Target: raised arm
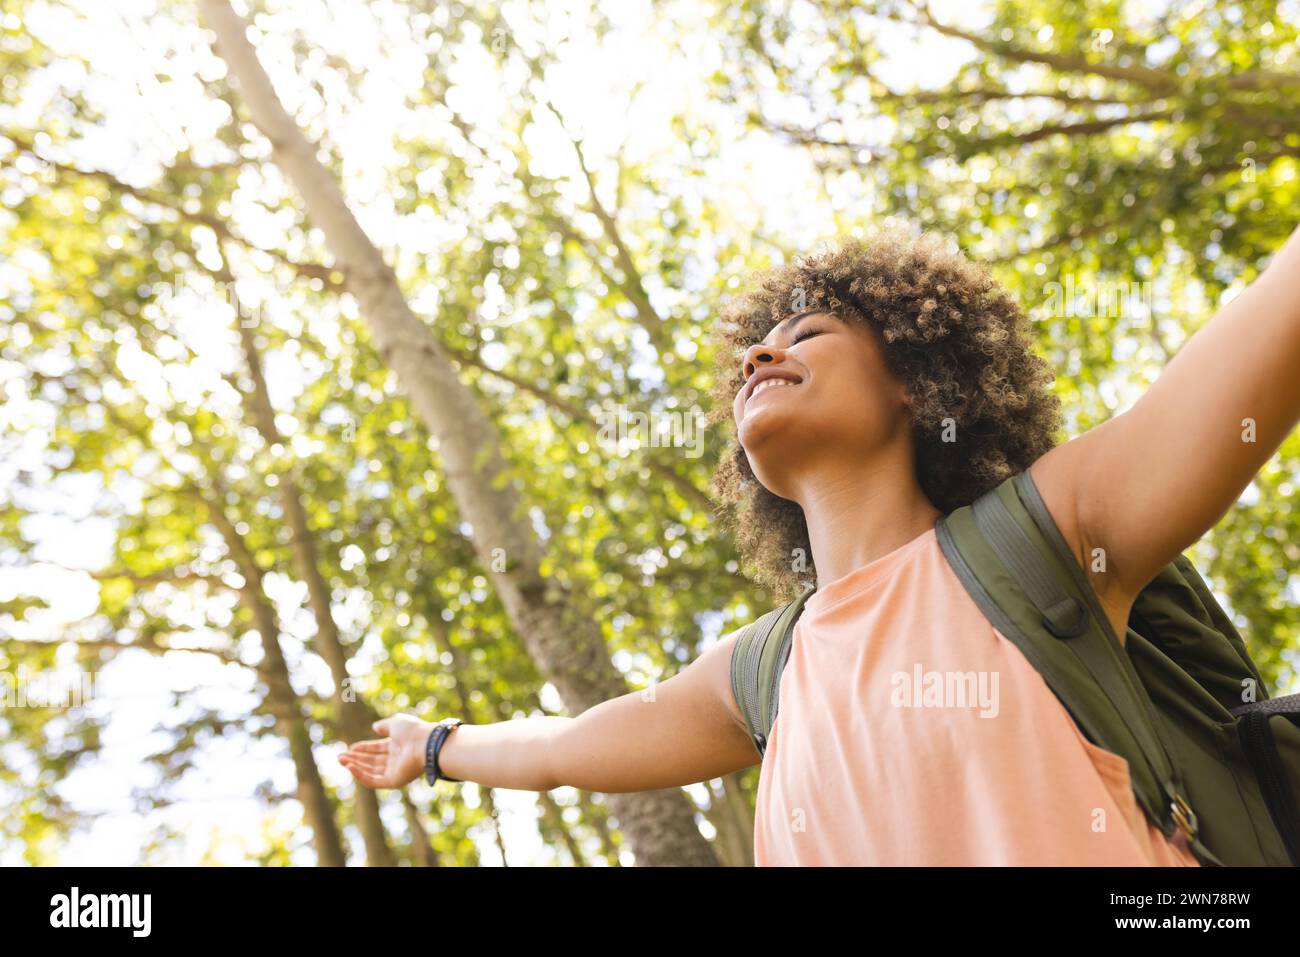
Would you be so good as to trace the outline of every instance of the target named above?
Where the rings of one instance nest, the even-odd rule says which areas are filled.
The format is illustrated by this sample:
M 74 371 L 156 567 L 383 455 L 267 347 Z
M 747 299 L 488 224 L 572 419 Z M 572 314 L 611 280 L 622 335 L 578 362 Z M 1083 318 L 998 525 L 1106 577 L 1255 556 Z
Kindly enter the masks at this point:
M 1087 570 L 1099 595 L 1126 618 L 1131 599 L 1170 561 L 1217 523 L 1300 419 L 1300 232 L 1297 228 L 1254 282 L 1190 338 L 1146 394 L 1129 410 L 1044 455 L 1030 470 L 1048 507 Z M 1094 549 L 1104 549 L 1104 572 L 1094 568 Z
M 759 763 L 759 756 L 747 733 L 730 689 L 730 655 L 735 639 L 734 633 L 714 644 L 678 674 L 654 687 L 605 701 L 574 717 L 532 717 L 481 725 L 462 724 L 448 736 L 439 755 L 439 766 L 446 776 L 491 787 L 543 791 L 566 785 L 606 793 L 653 790 L 705 781 Z M 360 783 L 373 788 L 402 787 L 424 773 L 424 744 L 433 725 L 404 714 L 376 723 L 380 739 L 356 743 L 339 759 Z

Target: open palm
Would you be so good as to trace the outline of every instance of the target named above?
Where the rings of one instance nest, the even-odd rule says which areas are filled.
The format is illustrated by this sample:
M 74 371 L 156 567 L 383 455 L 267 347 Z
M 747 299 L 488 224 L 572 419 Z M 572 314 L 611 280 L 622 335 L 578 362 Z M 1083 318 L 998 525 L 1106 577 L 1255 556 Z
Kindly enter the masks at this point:
M 434 725 L 408 715 L 399 715 L 373 723 L 372 728 L 381 738 L 354 743 L 340 756 L 339 761 L 361 784 L 374 789 L 403 787 L 419 776 L 425 765 L 425 746 Z

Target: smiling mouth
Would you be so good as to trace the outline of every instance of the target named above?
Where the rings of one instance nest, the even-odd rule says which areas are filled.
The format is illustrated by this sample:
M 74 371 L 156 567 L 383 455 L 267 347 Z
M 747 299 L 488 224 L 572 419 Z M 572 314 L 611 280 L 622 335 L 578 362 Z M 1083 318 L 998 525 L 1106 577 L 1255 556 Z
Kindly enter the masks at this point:
M 744 406 L 748 408 L 749 404 L 761 395 L 779 388 L 786 388 L 800 384 L 792 380 L 778 377 L 773 377 L 761 381 L 747 398 Z

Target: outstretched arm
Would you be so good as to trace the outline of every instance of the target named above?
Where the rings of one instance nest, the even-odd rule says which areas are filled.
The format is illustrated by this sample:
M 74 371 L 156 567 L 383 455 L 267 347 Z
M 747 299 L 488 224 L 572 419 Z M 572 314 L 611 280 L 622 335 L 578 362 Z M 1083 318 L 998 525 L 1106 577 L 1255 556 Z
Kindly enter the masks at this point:
M 609 793 L 655 790 L 708 780 L 759 763 L 759 756 L 748 734 L 730 688 L 730 660 L 736 633 L 717 641 L 683 670 L 645 692 L 636 691 L 600 703 L 575 717 L 539 716 L 479 725 L 462 725 L 449 734 L 439 755 L 439 767 L 450 778 L 492 787 L 542 791 L 564 786 Z M 405 714 L 376 722 L 377 739 L 354 743 L 339 759 L 359 783 L 372 788 L 400 788 L 423 774 L 426 742 L 433 725 Z
M 1216 524 L 1300 419 L 1300 232 L 1297 228 L 1254 282 L 1190 338 L 1146 394 L 1129 410 L 1044 455 L 1030 470 L 1050 511 L 1086 569 L 1100 598 L 1124 620 L 1134 597 L 1164 566 Z M 1094 549 L 1104 549 L 1105 571 L 1092 569 Z

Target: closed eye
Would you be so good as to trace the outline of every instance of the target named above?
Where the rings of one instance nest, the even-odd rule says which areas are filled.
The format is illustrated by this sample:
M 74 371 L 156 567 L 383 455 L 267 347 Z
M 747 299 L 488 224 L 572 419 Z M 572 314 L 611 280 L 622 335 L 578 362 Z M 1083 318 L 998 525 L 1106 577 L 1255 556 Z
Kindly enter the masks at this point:
M 797 335 L 792 341 L 791 347 L 808 338 L 821 334 L 822 330 L 813 329 L 809 329 Z

